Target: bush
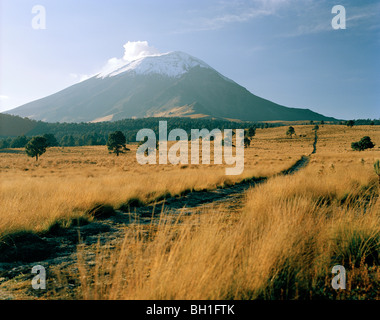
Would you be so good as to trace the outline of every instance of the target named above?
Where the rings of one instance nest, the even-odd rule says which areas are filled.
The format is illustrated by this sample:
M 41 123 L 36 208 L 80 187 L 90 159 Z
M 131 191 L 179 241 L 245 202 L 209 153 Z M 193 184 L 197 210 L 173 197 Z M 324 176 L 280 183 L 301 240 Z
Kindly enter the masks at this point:
M 351 147 L 354 151 L 364 151 L 362 150 L 373 148 L 375 145 L 371 140 L 369 136 L 364 136 L 360 141 L 356 142 L 352 142 Z

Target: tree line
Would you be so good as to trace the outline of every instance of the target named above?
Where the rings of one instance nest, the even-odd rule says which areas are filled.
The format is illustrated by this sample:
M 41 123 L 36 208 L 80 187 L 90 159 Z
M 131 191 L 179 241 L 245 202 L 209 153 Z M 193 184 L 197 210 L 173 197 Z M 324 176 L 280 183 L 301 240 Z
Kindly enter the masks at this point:
M 125 137 L 126 143 L 131 143 L 136 142 L 136 134 L 142 128 L 147 128 L 151 129 L 158 135 L 159 121 L 167 121 L 168 131 L 177 128 L 183 128 L 189 135 L 192 128 L 206 129 L 210 130 L 217 128 L 221 130 L 228 129 L 266 128 L 284 126 L 284 124 L 276 123 L 235 122 L 218 119 L 200 119 L 178 118 L 144 118 L 140 119 L 126 119 L 113 122 L 87 123 L 48 123 L 40 121 L 32 121 L 35 125 L 27 134 L 14 137 L 7 137 L 0 139 L 0 149 L 9 148 L 24 148 L 29 141 L 35 136 L 44 136 L 48 141 L 48 146 L 60 146 L 64 147 L 79 146 L 106 145 L 110 133 L 118 131 L 122 132 Z M 349 127 L 360 125 L 380 125 L 380 120 L 361 119 L 357 120 L 340 121 L 334 124 L 345 125 Z M 292 137 L 295 133 L 293 127 L 289 127 L 286 134 Z M 324 125 L 324 121 L 311 121 L 304 124 L 316 124 Z M 251 137 L 245 136 L 244 145 L 249 146 Z
M 35 157 L 37 162 L 39 157 L 46 152 L 47 148 L 51 147 L 58 146 L 58 142 L 53 134 L 45 134 L 41 136 L 35 136 L 29 139 L 28 140 L 25 136 L 17 137 L 19 142 L 25 143 L 25 151 L 27 155 L 31 157 Z M 125 136 L 122 132 L 118 130 L 109 134 L 107 140 L 106 145 L 110 153 L 114 153 L 118 156 L 126 151 L 131 151 L 126 146 L 127 141 Z M 257 129 L 253 126 L 252 126 L 244 130 L 244 146 L 245 148 L 249 147 L 251 141 L 255 135 Z M 145 139 L 144 141 L 140 141 L 139 145 L 147 141 Z M 158 140 L 156 143 L 156 148 L 158 148 Z
M 106 145 L 110 133 L 120 131 L 124 134 L 127 143 L 136 142 L 136 135 L 139 130 L 143 128 L 151 129 L 158 135 L 159 121 L 167 121 L 168 131 L 177 128 L 183 129 L 189 134 L 195 128 L 211 130 L 217 128 L 221 130 L 228 129 L 243 129 L 248 127 L 261 128 L 266 128 L 279 126 L 282 124 L 274 123 L 233 122 L 225 120 L 211 119 L 168 118 L 145 118 L 141 119 L 126 119 L 113 122 L 89 123 L 49 123 L 38 121 L 33 129 L 26 134 L 15 137 L 7 137 L 0 140 L 0 148 L 23 148 L 33 136 L 41 136 L 50 135 L 54 136 L 55 140 L 51 146 L 77 146 L 100 145 Z
M 35 157 L 37 162 L 39 156 L 46 152 L 47 147 L 51 147 L 58 146 L 58 142 L 53 134 L 45 134 L 42 136 L 36 136 L 28 139 L 24 136 L 17 137 L 18 141 L 23 143 L 26 142 L 25 149 L 26 154 L 31 157 Z M 127 141 L 125 135 L 119 130 L 108 135 L 106 145 L 110 153 L 113 152 L 118 156 L 126 151 L 131 151 L 126 146 Z M 351 146 L 354 151 L 361 151 L 373 148 L 375 145 L 369 136 L 365 136 L 360 141 L 351 143 Z M 244 129 L 244 146 L 245 148 L 249 147 L 256 133 L 256 126 L 251 126 Z M 289 126 L 285 134 L 291 137 L 296 134 L 293 126 Z M 312 129 L 316 134 L 319 129 L 319 125 L 317 123 Z M 146 142 L 146 138 L 144 141 L 140 141 L 139 145 Z M 156 148 L 158 148 L 158 141 L 156 141 Z M 222 145 L 224 145 L 225 140 L 222 140 Z M 210 140 L 215 140 L 211 139 L 211 135 Z
M 57 139 L 55 135 L 50 133 L 39 135 L 48 139 L 49 143 L 49 147 L 60 146 L 64 147 L 67 146 L 77 146 L 100 145 L 106 145 L 107 138 L 103 135 L 97 134 L 86 134 L 82 136 L 78 134 L 72 134 L 64 135 L 61 139 Z M 0 139 L 0 149 L 7 148 L 22 148 L 35 136 L 28 136 L 23 135 L 12 138 L 11 137 Z

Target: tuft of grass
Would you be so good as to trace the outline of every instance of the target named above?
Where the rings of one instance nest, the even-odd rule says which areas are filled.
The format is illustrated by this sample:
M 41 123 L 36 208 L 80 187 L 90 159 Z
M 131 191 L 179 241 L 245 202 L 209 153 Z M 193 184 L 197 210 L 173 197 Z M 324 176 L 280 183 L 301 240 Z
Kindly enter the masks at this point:
M 105 219 L 115 214 L 115 211 L 113 207 L 109 205 L 101 204 L 96 204 L 94 207 L 86 211 L 85 215 L 87 215 L 95 219 Z
M 131 208 L 144 206 L 146 204 L 138 198 L 134 197 L 129 199 L 124 203 L 122 203 L 122 204 L 118 206 L 118 210 L 120 210 L 124 212 L 130 212 Z

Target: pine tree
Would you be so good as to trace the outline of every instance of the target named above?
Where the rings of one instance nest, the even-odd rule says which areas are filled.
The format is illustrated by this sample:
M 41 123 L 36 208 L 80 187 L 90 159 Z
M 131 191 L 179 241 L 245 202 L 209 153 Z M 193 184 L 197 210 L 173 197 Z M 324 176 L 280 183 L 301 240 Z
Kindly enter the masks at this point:
M 46 152 L 46 147 L 47 149 L 48 145 L 47 139 L 41 136 L 37 136 L 39 137 L 34 137 L 26 144 L 25 149 L 26 152 L 28 156 L 32 157 L 36 157 L 36 161 L 37 161 L 39 156 Z
M 286 135 L 290 136 L 292 139 L 292 135 L 295 134 L 295 129 L 291 126 L 289 126 L 287 132 L 286 130 Z
M 122 132 L 120 131 L 116 131 L 114 132 L 109 134 L 107 145 L 108 150 L 113 152 L 116 153 L 117 156 L 125 150 L 129 150 L 130 149 L 126 148 L 126 138 Z

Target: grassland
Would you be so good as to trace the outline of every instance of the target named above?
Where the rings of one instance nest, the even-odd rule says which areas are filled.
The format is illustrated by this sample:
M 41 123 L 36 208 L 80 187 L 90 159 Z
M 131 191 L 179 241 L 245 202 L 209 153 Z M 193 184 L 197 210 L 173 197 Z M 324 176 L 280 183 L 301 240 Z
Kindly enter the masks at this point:
M 244 174 L 238 177 L 224 176 L 224 170 L 218 166 L 137 166 L 133 153 L 116 158 L 100 148 L 79 148 L 51 149 L 38 164 L 20 154 L 1 154 L 3 208 L 0 215 L 0 225 L 4 233 L 20 228 L 37 231 L 47 227 L 56 219 L 67 219 L 74 214 L 82 215 L 94 204 L 104 202 L 116 207 L 134 196 L 146 202 L 167 193 L 178 194 L 187 189 L 210 188 L 254 176 L 272 176 L 267 182 L 249 190 L 242 209 L 231 212 L 221 205 L 205 209 L 199 215 L 179 217 L 174 224 L 165 219 L 149 226 L 131 226 L 126 230 L 124 242 L 116 248 L 98 248 L 93 263 L 85 261 L 83 247 L 78 250 L 77 272 L 64 274 L 58 268 L 57 276 L 63 284 L 72 281 L 78 286 L 71 298 L 80 299 L 380 299 L 380 218 L 378 178 L 373 171 L 373 162 L 380 157 L 380 128 L 367 126 L 352 127 L 324 125 L 319 127 L 317 152 L 311 156 L 307 167 L 289 176 L 274 175 L 287 168 L 302 155 L 311 153 L 314 134 L 311 126 L 295 126 L 297 137 L 285 138 L 285 127 L 258 130 L 252 146 L 246 150 Z M 343 265 L 347 272 L 347 290 L 334 290 L 331 286 L 331 267 L 337 264 Z M 360 152 L 351 151 L 350 144 L 368 134 L 376 145 L 374 149 Z M 49 290 L 50 298 L 67 298 L 67 285 L 61 291 Z
M 0 153 L 1 187 L 0 200 L 2 204 L 0 208 L 0 233 L 3 235 L 23 230 L 37 232 L 45 231 L 58 220 L 65 224 L 78 217 L 87 217 L 86 213 L 98 203 L 110 205 L 116 209 L 132 199 L 137 199 L 145 203 L 170 195 L 177 195 L 189 190 L 211 189 L 217 186 L 234 183 L 246 178 L 271 175 L 287 168 L 303 154 L 308 154 L 312 151 L 313 134 L 309 126 L 299 128 L 299 133 L 306 134 L 306 137 L 289 140 L 284 133 L 284 128 L 271 130 L 263 129 L 258 131 L 251 148 L 245 149 L 245 170 L 240 176 L 226 176 L 224 165 L 139 165 L 136 160 L 136 145 L 127 146 L 132 150 L 118 157 L 109 154 L 105 146 L 83 147 L 50 148 L 38 161 L 27 157 L 22 150 L 17 150 L 21 153 Z

